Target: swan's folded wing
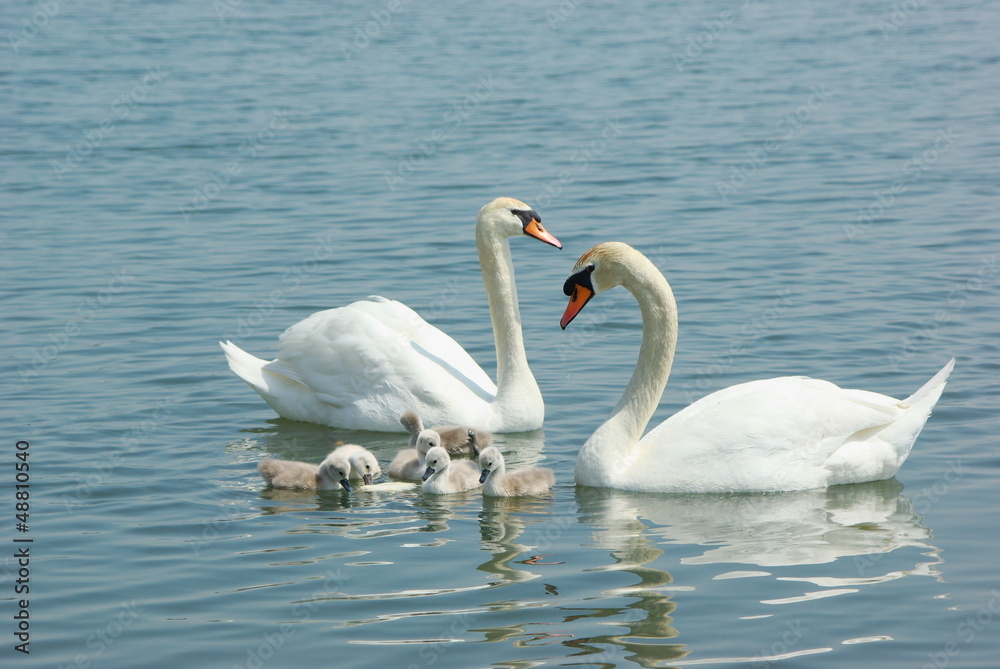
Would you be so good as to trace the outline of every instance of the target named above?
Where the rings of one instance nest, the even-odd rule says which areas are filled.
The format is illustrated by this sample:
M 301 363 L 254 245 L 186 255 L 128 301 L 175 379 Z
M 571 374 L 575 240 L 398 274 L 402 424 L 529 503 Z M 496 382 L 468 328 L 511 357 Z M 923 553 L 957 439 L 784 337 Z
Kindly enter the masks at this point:
M 459 377 L 447 366 L 421 353 L 411 337 L 400 331 L 400 312 L 398 308 L 377 309 L 357 308 L 363 302 L 316 313 L 286 330 L 281 337 L 277 361 L 295 373 L 294 379 L 313 390 L 321 401 L 337 406 L 367 402 L 386 407 L 391 405 L 420 406 L 422 402 L 434 401 L 443 394 L 473 391 L 485 398 L 491 397 L 496 387 L 483 388 L 468 380 L 468 373 Z M 462 350 L 462 355 L 450 364 L 469 373 L 474 361 Z M 479 368 L 478 378 L 490 381 Z M 418 324 L 410 324 L 410 330 L 422 330 Z M 391 403 L 385 399 L 390 396 L 395 398 Z M 375 305 L 394 304 L 386 301 Z M 381 318 L 387 314 L 388 324 Z
M 458 342 L 441 330 L 425 320 L 414 311 L 401 302 L 375 296 L 367 300 L 356 302 L 348 306 L 369 314 L 404 337 L 408 338 L 416 351 L 450 370 L 454 375 L 464 377 L 477 387 L 492 396 L 496 395 L 496 386 L 489 376 Z
M 801 464 L 807 466 L 820 465 L 846 441 L 859 432 L 890 425 L 902 412 L 899 400 L 872 392 L 842 389 L 829 382 L 803 377 L 780 377 L 741 384 L 710 394 L 669 418 L 651 431 L 647 438 L 680 450 L 687 457 L 718 461 L 719 456 L 755 462 L 761 466 Z

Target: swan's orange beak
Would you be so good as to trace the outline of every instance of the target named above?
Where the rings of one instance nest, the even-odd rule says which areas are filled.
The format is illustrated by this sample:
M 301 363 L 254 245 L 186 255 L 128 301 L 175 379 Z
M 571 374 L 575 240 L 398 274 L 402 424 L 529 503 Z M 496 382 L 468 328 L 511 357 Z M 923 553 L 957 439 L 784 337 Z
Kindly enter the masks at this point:
M 565 329 L 568 325 L 579 313 L 594 295 L 594 291 L 584 286 L 578 284 L 574 284 L 571 296 L 560 322 L 561 329 Z
M 561 250 L 562 244 L 552 234 L 546 231 L 538 219 L 532 218 L 524 227 L 524 233 L 542 241 L 555 247 Z

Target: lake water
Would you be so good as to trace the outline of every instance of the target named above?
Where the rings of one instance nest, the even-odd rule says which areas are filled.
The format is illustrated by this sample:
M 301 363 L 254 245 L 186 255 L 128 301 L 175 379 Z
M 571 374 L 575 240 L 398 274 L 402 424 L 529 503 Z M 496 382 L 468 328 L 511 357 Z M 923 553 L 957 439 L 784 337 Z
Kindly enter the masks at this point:
M 998 386 L 1000 75 L 1000 11 L 990 2 L 461 3 L 53 2 L 3 3 L 0 72 L 4 334 L 3 560 L 0 564 L 0 654 L 6 667 L 580 667 L 770 666 L 987 667 L 1000 657 Z M 227 338 L 268 359 L 283 329 L 313 312 L 377 293 L 402 300 L 455 337 L 492 373 L 494 350 L 472 234 L 478 207 L 502 194 L 535 206 L 566 249 L 512 239 L 528 356 L 547 402 L 544 430 L 499 438 L 511 464 L 543 462 L 558 476 L 552 497 L 484 503 L 480 495 L 297 493 L 265 489 L 255 469 L 262 456 L 318 461 L 336 439 L 366 444 L 387 464 L 403 439 L 281 420 L 229 370 L 216 341 Z M 603 295 L 562 333 L 563 281 L 581 252 L 607 239 L 629 242 L 653 258 L 674 286 L 682 319 L 678 355 L 656 422 L 705 393 L 751 379 L 800 373 L 905 398 L 954 355 L 958 365 L 939 405 L 896 480 L 793 494 L 705 496 L 622 494 L 573 486 L 575 452 L 616 403 L 634 364 L 640 336 L 639 310 L 624 290 Z M 16 456 L 26 448 L 31 466 L 28 532 L 15 531 Z M 30 593 L 17 594 L 17 549 L 30 550 Z M 18 615 L 28 615 L 29 656 L 17 651 Z

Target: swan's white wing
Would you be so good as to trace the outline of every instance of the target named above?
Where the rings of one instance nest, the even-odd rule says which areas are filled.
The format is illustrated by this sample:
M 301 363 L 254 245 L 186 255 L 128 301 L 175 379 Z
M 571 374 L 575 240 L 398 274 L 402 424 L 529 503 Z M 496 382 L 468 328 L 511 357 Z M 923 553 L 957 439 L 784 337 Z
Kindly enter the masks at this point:
M 398 429 L 395 417 L 407 409 L 428 413 L 428 420 L 433 419 L 435 407 L 447 406 L 460 397 L 473 406 L 493 400 L 497 387 L 456 342 L 400 303 L 388 300 L 357 302 L 347 306 L 318 312 L 291 327 L 282 334 L 277 360 L 265 366 L 268 370 L 284 375 L 309 388 L 318 400 L 348 412 L 344 427 L 381 416 L 386 429 Z
M 414 349 L 445 367 L 450 368 L 453 374 L 467 378 L 471 383 L 491 396 L 496 397 L 496 385 L 489 376 L 461 345 L 448 335 L 425 320 L 403 303 L 377 296 L 373 296 L 366 300 L 356 302 L 347 306 L 367 313 L 377 319 L 384 325 L 398 332 L 403 337 L 409 338 Z
M 872 392 L 842 389 L 829 382 L 803 377 L 781 377 L 736 385 L 708 395 L 664 421 L 641 440 L 636 466 L 657 466 L 654 452 L 662 455 L 660 464 L 665 469 L 683 470 L 687 483 L 695 488 L 707 481 L 733 479 L 726 484 L 731 490 L 802 489 L 826 485 L 824 464 L 848 441 L 866 439 L 866 430 L 874 433 L 895 421 L 906 407 L 898 400 Z

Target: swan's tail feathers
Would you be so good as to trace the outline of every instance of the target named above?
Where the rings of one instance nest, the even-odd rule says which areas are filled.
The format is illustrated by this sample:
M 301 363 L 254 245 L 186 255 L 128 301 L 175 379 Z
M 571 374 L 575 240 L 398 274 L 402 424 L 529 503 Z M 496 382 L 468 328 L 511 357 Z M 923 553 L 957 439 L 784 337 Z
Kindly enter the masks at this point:
M 954 357 L 936 374 L 918 390 L 900 404 L 904 409 L 903 414 L 878 434 L 881 438 L 892 445 L 896 453 L 897 469 L 907 458 L 913 445 L 930 416 L 931 412 L 940 398 L 955 364 Z
M 259 392 L 267 390 L 267 384 L 263 375 L 263 368 L 266 361 L 246 352 L 228 340 L 219 344 L 226 356 L 229 367 L 234 373 Z
M 919 404 L 923 404 L 929 401 L 929 405 L 928 409 L 932 408 L 936 404 L 944 389 L 949 376 L 953 370 L 955 365 L 955 358 L 952 358 L 944 367 L 919 389 L 904 401 L 907 404 L 913 406 Z

